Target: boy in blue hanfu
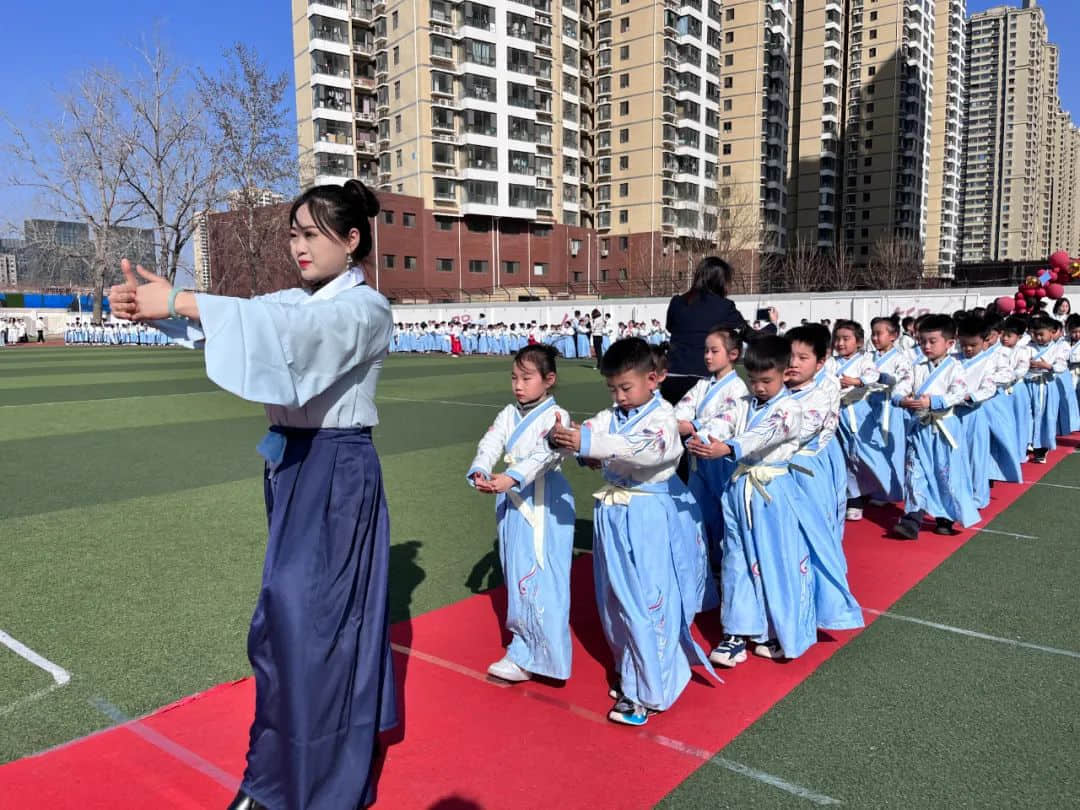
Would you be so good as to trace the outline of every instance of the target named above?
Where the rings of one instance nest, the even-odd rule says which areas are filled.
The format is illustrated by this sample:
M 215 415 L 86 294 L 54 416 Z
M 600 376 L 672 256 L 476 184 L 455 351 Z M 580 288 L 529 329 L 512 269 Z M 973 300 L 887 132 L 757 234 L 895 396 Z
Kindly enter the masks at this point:
M 962 427 L 972 479 L 972 491 L 976 506 L 981 509 L 986 507 L 990 500 L 990 477 L 989 462 L 991 455 L 991 436 L 987 410 L 983 405 L 996 396 L 997 386 L 992 377 L 992 357 L 989 353 L 985 320 L 977 316 L 966 316 L 957 322 L 958 350 L 956 357 L 963 367 L 968 393 L 964 401 L 956 406 L 957 417 Z
M 800 492 L 790 473 L 792 459 L 800 447 L 803 407 L 783 385 L 790 363 L 791 348 L 787 338 L 764 336 L 749 343 L 743 361 L 749 376 L 750 394 L 742 400 L 736 436 L 722 443 L 719 455 L 730 455 L 737 465 L 732 483 L 723 496 L 724 534 L 722 569 L 722 615 L 725 637 L 710 655 L 710 661 L 731 668 L 747 659 L 747 640 L 754 642 L 754 654 L 771 659 L 800 657 L 816 640 L 817 626 L 811 553 L 799 524 Z
M 673 407 L 659 396 L 654 355 L 646 341 L 636 337 L 616 341 L 601 359 L 601 370 L 613 398 L 613 405 L 579 426 L 555 426 L 550 439 L 555 446 L 576 452 L 580 459 L 601 465 L 606 485 L 594 495 L 594 578 L 597 603 L 603 629 L 614 658 L 619 684 L 611 693 L 616 701 L 608 716 L 613 722 L 637 726 L 646 723 L 650 712 L 669 710 L 690 680 L 692 662 L 712 670 L 704 653 L 690 635 L 690 623 L 702 600 L 705 584 L 705 559 L 701 537 L 685 538 L 689 524 L 681 513 L 696 508 L 692 497 L 675 472 L 683 451 Z
M 1016 438 L 1016 454 L 1021 461 L 1026 460 L 1030 451 L 1033 434 L 1032 403 L 1026 379 L 1033 353 L 1032 346 L 1023 342 L 1027 327 L 1026 319 L 1016 316 L 1010 316 L 1003 321 L 1000 342 L 1004 347 L 1003 351 L 1007 352 L 1012 374 L 1012 381 L 1003 389 L 1011 401 L 1017 433 Z
M 841 387 L 841 416 L 838 426 L 838 437 L 848 465 L 848 498 L 845 516 L 846 520 L 861 520 L 864 502 L 858 480 L 860 467 L 859 428 L 867 422 L 870 412 L 869 396 L 875 391 L 880 374 L 872 354 L 864 351 L 864 331 L 862 325 L 852 320 L 838 320 L 833 330 L 833 347 L 835 351 L 836 371 Z
M 988 344 L 986 351 L 988 356 L 987 373 L 994 385 L 996 394 L 983 402 L 982 408 L 986 411 L 990 432 L 990 456 L 988 462 L 988 471 L 991 482 L 996 481 L 1019 483 L 1023 481 L 1021 464 L 1026 459 L 1026 452 L 1018 448 L 1019 430 L 1015 403 L 1013 353 L 1003 342 L 1004 321 L 989 315 L 983 332 Z
M 1029 321 L 1029 329 L 1032 339 L 1031 347 L 1032 353 L 1026 383 L 1031 400 L 1033 432 L 1031 442 L 1033 448 L 1031 462 L 1045 465 L 1047 452 L 1057 447 L 1058 412 L 1061 399 L 1060 390 L 1056 382 L 1056 375 L 1067 369 L 1067 362 L 1053 339 L 1054 320 L 1044 314 L 1038 314 Z
M 731 437 L 734 432 L 739 403 L 748 393 L 746 386 L 733 367 L 740 355 L 741 341 L 738 335 L 728 328 L 716 327 L 705 338 L 705 365 L 712 377 L 698 381 L 675 406 L 679 432 L 684 438 L 696 437 L 705 443 L 709 436 L 719 442 Z M 689 487 L 700 507 L 713 570 L 718 572 L 723 534 L 723 518 L 720 498 L 726 488 L 734 468 L 729 460 L 692 456 L 690 462 Z
M 1077 395 L 1073 378 L 1068 369 L 1068 363 L 1071 351 L 1071 346 L 1064 332 L 1064 324 L 1054 319 L 1054 338 L 1060 360 L 1064 361 L 1064 369 L 1055 373 L 1055 382 L 1058 388 L 1060 401 L 1058 423 L 1058 436 L 1067 436 L 1074 432 L 1080 430 L 1080 405 L 1077 400 Z M 1061 364 L 1055 364 L 1056 368 Z
M 481 442 L 467 475 L 469 483 L 479 491 L 497 495 L 496 508 L 500 557 L 508 593 L 506 627 L 513 637 L 504 657 L 489 666 L 488 673 L 507 682 L 527 681 L 534 674 L 562 680 L 570 677 L 572 648 L 569 625 L 570 581 L 575 515 L 573 494 L 560 469 L 562 455 L 548 444 L 548 435 L 555 423 L 570 424 L 569 416 L 549 393 L 556 381 L 556 349 L 534 344 L 518 351 L 512 364 L 511 383 L 516 402 L 503 409 Z M 491 474 L 499 459 L 508 465 L 503 473 Z
M 906 540 L 917 540 L 922 519 L 927 513 L 936 519 L 936 534 L 954 535 L 953 523 L 958 521 L 967 528 L 981 519 L 973 497 L 971 471 L 961 426 L 953 409 L 967 399 L 968 389 L 963 367 L 952 355 L 956 329 L 953 319 L 946 315 L 927 315 L 919 321 L 919 337 L 922 359 L 914 365 L 913 393 L 908 396 L 893 395 L 893 405 L 909 411 L 905 473 L 905 514 L 894 528 L 894 535 Z

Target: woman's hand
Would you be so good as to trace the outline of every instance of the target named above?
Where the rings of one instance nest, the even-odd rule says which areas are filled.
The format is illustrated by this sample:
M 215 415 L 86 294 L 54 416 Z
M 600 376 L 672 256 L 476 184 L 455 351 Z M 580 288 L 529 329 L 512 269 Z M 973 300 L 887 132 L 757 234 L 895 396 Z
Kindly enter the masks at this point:
M 110 288 L 109 299 L 112 312 L 118 318 L 135 321 L 147 321 L 162 320 L 170 317 L 168 302 L 173 289 L 168 280 L 137 265 L 133 272 L 130 260 L 122 259 L 121 270 L 125 278 L 125 283 Z M 176 296 L 173 307 L 180 316 L 196 321 L 200 318 L 197 301 L 193 294 L 185 291 Z M 141 284 L 140 277 L 146 282 Z

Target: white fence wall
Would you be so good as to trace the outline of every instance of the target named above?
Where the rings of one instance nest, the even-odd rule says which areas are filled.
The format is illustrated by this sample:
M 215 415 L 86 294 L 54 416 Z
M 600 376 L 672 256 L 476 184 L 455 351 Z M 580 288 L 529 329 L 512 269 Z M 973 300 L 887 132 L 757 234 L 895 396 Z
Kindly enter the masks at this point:
M 863 291 L 808 294 L 779 294 L 764 296 L 732 296 L 732 300 L 746 319 L 752 323 L 758 310 L 776 306 L 780 319 L 790 326 L 798 325 L 802 319 L 817 321 L 824 319 L 850 318 L 868 325 L 871 318 L 882 314 L 919 315 L 928 312 L 951 312 L 987 304 L 1000 296 L 1015 294 L 1015 287 L 986 287 L 924 290 Z M 520 303 L 421 305 L 395 305 L 393 309 L 395 323 L 442 322 L 456 318 L 476 321 L 483 312 L 489 323 L 527 323 L 535 319 L 538 323 L 558 323 L 576 310 L 587 313 L 597 308 L 619 322 L 631 320 L 648 322 L 655 318 L 664 323 L 668 302 L 666 298 L 549 301 Z

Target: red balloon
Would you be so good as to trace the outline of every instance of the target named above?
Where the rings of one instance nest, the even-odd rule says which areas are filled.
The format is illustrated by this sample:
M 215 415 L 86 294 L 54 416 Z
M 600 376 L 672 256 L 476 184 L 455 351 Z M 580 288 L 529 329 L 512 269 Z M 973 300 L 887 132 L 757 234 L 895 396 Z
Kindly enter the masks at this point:
M 1050 258 L 1050 265 L 1056 269 L 1068 268 L 1071 262 L 1071 258 L 1067 252 L 1062 250 L 1059 250 L 1052 254 Z
M 999 312 L 1007 314 L 1013 312 L 1017 303 L 1015 299 L 1007 296 L 996 298 L 996 305 Z
M 1065 294 L 1065 287 L 1061 284 L 1052 283 L 1046 286 L 1046 295 L 1052 299 L 1061 299 Z
M 1016 312 L 1023 313 L 1027 311 L 1029 307 L 1025 300 L 1017 301 Z
M 1017 292 L 1014 297 L 1014 301 L 1020 302 L 1024 301 L 1026 297 L 1023 292 Z
M 1040 288 L 1035 289 L 1032 294 L 1036 299 L 1040 299 L 1046 297 L 1047 291 L 1042 287 L 1038 287 Z

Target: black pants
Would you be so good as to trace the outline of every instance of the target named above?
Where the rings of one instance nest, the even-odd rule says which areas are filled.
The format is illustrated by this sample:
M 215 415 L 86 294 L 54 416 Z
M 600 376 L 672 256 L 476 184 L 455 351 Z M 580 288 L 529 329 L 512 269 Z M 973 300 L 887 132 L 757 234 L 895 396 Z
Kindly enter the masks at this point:
M 673 406 L 677 404 L 694 385 L 701 379 L 693 376 L 669 376 L 661 383 L 660 392 L 662 397 Z M 689 461 L 688 454 L 684 453 L 677 468 L 677 475 L 684 483 L 688 483 L 689 473 Z
M 45 341 L 43 330 L 37 330 L 37 343 L 44 343 Z
M 603 336 L 594 334 L 592 338 L 592 344 L 597 366 L 599 368 L 601 358 L 603 354 Z

